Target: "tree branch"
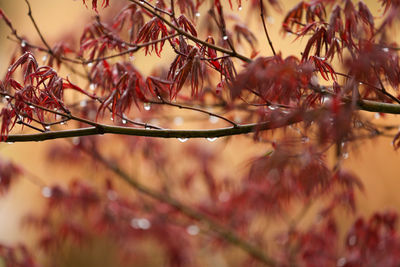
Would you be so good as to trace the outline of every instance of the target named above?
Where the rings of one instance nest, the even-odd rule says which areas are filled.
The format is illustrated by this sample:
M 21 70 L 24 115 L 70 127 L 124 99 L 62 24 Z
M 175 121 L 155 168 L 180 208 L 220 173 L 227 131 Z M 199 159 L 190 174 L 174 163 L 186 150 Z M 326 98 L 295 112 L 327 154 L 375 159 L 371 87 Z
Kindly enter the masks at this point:
M 99 153 L 94 152 L 94 157 L 106 167 L 112 171 L 133 188 L 139 192 L 159 201 L 167 204 L 173 207 L 186 216 L 190 218 L 207 224 L 210 230 L 215 233 L 221 238 L 231 244 L 240 248 L 256 259 L 265 264 L 271 266 L 275 266 L 278 264 L 263 251 L 237 236 L 235 232 L 233 232 L 206 215 L 197 211 L 173 198 L 166 194 L 158 192 L 143 185 L 131 177 L 117 166 L 101 156 Z

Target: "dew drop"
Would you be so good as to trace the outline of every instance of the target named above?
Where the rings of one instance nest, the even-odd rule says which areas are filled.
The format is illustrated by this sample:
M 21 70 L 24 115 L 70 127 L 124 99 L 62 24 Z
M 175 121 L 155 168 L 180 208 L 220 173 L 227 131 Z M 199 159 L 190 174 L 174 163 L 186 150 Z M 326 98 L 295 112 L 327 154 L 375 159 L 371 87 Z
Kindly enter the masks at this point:
M 223 36 L 223 40 L 228 40 L 228 36 L 224 35 L 226 36 Z
M 60 122 L 60 125 L 65 125 L 65 121 L 61 121 L 63 122 Z
M 111 119 L 109 120 L 114 121 L 114 118 L 112 117 L 109 118 Z
M 21 44 L 21 48 L 22 46 L 23 48 L 27 46 L 25 45 L 27 45 L 25 40 L 22 40 Z
M 92 84 L 91 83 L 89 87 L 90 89 L 90 90 L 94 91 L 96 89 L 97 85 L 93 83 Z
M 50 198 L 52 195 L 52 189 L 48 187 L 43 187 L 41 192 L 43 197 L 48 198 Z
M 242 6 L 240 5 L 238 8 L 239 12 L 240 11 L 242 10 Z
M 42 58 L 42 62 L 45 62 L 48 58 L 47 54 L 46 56 L 45 54 Z
M 193 236 L 197 235 L 200 231 L 199 227 L 195 225 L 191 225 L 187 227 L 186 230 L 188 234 Z
M 4 97 L 6 100 L 10 100 L 11 98 L 11 97 L 7 95 Z
M 218 139 L 216 138 L 218 137 L 209 137 L 205 139 L 209 140 L 207 141 L 213 142 Z
M 201 14 L 198 12 L 196 12 L 195 16 L 198 17 L 200 17 Z
M 210 115 L 209 120 L 210 123 L 214 124 L 218 122 L 218 117 Z
M 93 65 L 93 63 L 91 61 L 89 64 L 88 62 L 88 67 L 92 67 Z
M 8 141 L 7 144 L 14 144 L 14 142 Z
M 183 143 L 187 141 L 189 139 L 187 138 L 178 138 L 179 141 Z
M 127 120 L 126 119 L 122 119 L 122 123 L 125 124 L 127 123 Z
M 389 48 L 385 47 L 381 49 L 383 50 L 381 51 L 388 52 L 389 52 Z
M 343 159 L 348 159 L 349 155 L 349 154 L 350 153 L 347 152 L 343 153 L 342 157 L 343 155 Z
M 149 103 L 144 103 L 143 106 L 146 111 L 149 111 L 151 108 L 151 104 Z
M 50 126 L 48 125 L 46 125 L 45 128 L 46 131 L 49 131 L 50 130 Z
M 32 109 L 36 108 L 32 105 L 29 105 L 30 110 L 31 109 Z

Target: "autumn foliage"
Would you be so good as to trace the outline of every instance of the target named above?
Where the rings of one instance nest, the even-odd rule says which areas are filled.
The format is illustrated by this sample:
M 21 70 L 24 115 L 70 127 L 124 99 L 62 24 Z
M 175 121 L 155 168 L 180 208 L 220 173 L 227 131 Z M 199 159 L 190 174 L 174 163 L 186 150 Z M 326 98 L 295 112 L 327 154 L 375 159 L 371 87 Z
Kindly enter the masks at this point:
M 380 8 L 376 13 L 362 1 L 340 0 L 320 0 L 300 1 L 289 10 L 284 10 L 278 1 L 133 0 L 83 0 L 84 7 L 94 9 L 92 21 L 80 29 L 78 36 L 61 36 L 58 42 L 49 42 L 36 21 L 29 0 L 25 1 L 39 40 L 33 41 L 25 38 L 0 8 L 0 17 L 16 46 L 8 68 L 0 82 L 1 112 L 1 141 L 7 143 L 64 139 L 68 142 L 54 142 L 45 160 L 49 165 L 78 170 L 69 183 L 47 184 L 36 177 L 34 183 L 39 186 L 46 203 L 42 211 L 27 214 L 21 222 L 23 228 L 36 233 L 35 240 L 24 245 L 0 244 L 0 259 L 8 266 L 74 266 L 69 258 L 94 258 L 110 266 L 398 266 L 400 262 L 400 238 L 398 232 L 398 215 L 391 211 L 378 211 L 369 218 L 357 217 L 357 194 L 364 190 L 362 179 L 343 167 L 349 151 L 363 140 L 381 136 L 391 136 L 394 149 L 400 148 L 400 133 L 397 126 L 376 124 L 367 113 L 400 114 L 400 76 L 399 47 L 392 32 L 400 23 L 400 1 L 379 0 Z M 169 138 L 170 142 L 198 139 L 214 142 L 217 138 L 239 143 L 238 135 L 247 136 L 262 153 L 254 155 L 242 164 L 244 174 L 232 174 L 220 153 L 198 143 L 186 143 L 179 151 L 157 138 Z M 304 46 L 300 54 L 287 55 L 270 36 L 268 19 L 271 12 L 283 14 L 281 28 L 282 38 L 291 38 Z M 0 196 L 5 195 L 19 178 L 31 176 L 23 167 L 1 158 L 0 165 Z M 153 58 L 169 58 L 169 64 L 156 64 L 150 73 L 144 73 L 133 58 L 138 52 Z M 182 114 L 193 113 L 193 121 L 206 117 L 208 121 L 200 123 L 201 129 L 181 129 Z M 250 17 L 258 17 L 256 27 L 262 34 L 255 34 L 249 20 L 237 14 L 242 10 Z M 94 183 L 87 168 L 102 170 Z M 346 228 L 340 218 L 344 214 L 352 220 Z M 268 46 L 269 54 L 260 54 L 260 46 Z M 84 266 L 104 266 L 88 260 Z M 144 166 L 145 171 L 129 171 Z M 273 229 L 266 228 L 273 221 Z

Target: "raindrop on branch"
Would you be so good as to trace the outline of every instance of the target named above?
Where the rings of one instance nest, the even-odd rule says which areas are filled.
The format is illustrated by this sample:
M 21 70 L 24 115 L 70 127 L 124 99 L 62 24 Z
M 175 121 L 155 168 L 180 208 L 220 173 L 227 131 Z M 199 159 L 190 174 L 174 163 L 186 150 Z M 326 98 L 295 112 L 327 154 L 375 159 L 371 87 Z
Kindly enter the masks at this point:
M 127 123 L 127 120 L 126 119 L 122 119 L 122 123 L 125 124 Z
M 144 103 L 143 106 L 146 111 L 149 111 L 151 108 L 151 104 L 149 103 Z
M 97 85 L 93 83 L 92 84 L 91 83 L 89 87 L 90 89 L 90 90 L 94 91 L 96 89 Z
M 198 12 L 196 12 L 195 16 L 198 17 L 200 17 L 201 14 Z
M 207 141 L 213 142 L 218 139 L 216 138 L 218 137 L 209 137 L 205 139 L 209 140 Z
M 23 48 L 26 47 L 27 44 L 25 40 L 22 40 L 21 44 L 21 48 L 22 46 Z
M 224 35 L 226 36 L 223 36 L 223 40 L 228 40 L 228 36 Z
M 178 138 L 179 141 L 183 143 L 187 141 L 189 139 L 187 138 Z
M 210 114 L 209 121 L 210 123 L 214 124 L 218 122 L 218 117 L 211 115 Z

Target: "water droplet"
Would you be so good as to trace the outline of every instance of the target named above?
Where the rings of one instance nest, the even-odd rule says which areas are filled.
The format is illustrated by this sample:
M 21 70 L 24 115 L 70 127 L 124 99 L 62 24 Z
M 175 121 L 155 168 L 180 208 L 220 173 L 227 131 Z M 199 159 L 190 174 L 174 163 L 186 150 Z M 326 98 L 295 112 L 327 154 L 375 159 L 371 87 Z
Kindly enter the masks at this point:
M 93 65 L 93 63 L 91 61 L 89 64 L 88 62 L 88 67 L 92 67 Z
M 50 126 L 48 125 L 46 125 L 45 128 L 46 131 L 49 131 L 50 130 Z
M 80 141 L 80 138 L 78 137 L 73 137 L 72 140 L 73 145 L 79 145 Z
M 183 143 L 187 141 L 189 139 L 187 138 L 178 138 L 179 141 Z
M 187 227 L 186 230 L 188 234 L 193 236 L 197 235 L 200 231 L 199 227 L 195 225 L 191 225 Z
M 118 195 L 116 191 L 112 190 L 108 190 L 107 193 L 107 198 L 112 201 L 115 201 L 117 199 Z
M 375 113 L 374 116 L 375 119 L 379 119 L 381 117 L 379 113 Z
M 343 153 L 342 157 L 343 155 L 343 159 L 348 159 L 349 155 L 349 154 L 350 153 L 347 152 Z
M 89 85 L 90 90 L 94 91 L 96 89 L 97 85 L 93 83 L 91 83 L 90 86 Z
M 348 243 L 350 246 L 354 246 L 355 245 L 357 241 L 357 237 L 354 235 L 353 235 L 349 237 L 348 242 Z
M 65 123 L 67 122 L 64 121 L 60 122 L 60 125 L 65 125 Z
M 226 36 L 223 36 L 223 40 L 228 40 L 228 36 L 224 35 Z
M 112 117 L 110 117 L 110 120 L 113 121 L 115 119 Z
M 5 98 L 7 100 L 11 99 L 11 97 L 7 95 L 3 98 Z
M 346 262 L 347 262 L 346 259 L 347 258 L 341 257 L 343 258 L 339 258 L 337 261 L 337 267 L 341 267 L 345 266 Z
M 178 126 L 183 124 L 184 121 L 182 117 L 175 117 L 174 120 L 174 124 Z
M 308 138 L 310 137 L 304 136 L 301 138 L 302 143 L 308 143 L 310 139 Z
M 323 96 L 321 100 L 322 105 L 323 104 L 328 103 L 331 99 L 331 97 L 329 96 Z
M 269 24 L 274 24 L 275 21 L 273 17 L 272 16 L 268 16 L 266 19 Z
M 205 139 L 209 140 L 207 141 L 213 142 L 218 139 L 216 138 L 218 137 L 209 137 Z
M 36 108 L 32 105 L 29 105 L 30 110 L 31 109 L 32 109 Z
M 132 228 L 137 229 L 147 230 L 148 229 L 152 226 L 151 225 L 150 221 L 144 218 L 135 218 L 131 220 L 130 224 Z
M 27 46 L 25 45 L 27 45 L 25 40 L 22 40 L 21 44 L 21 48 L 22 46 L 23 48 Z
M 318 85 L 319 81 L 319 79 L 317 75 L 314 75 L 312 76 L 310 81 L 311 85 L 316 86 Z
M 218 117 L 210 115 L 209 120 L 209 122 L 213 124 L 217 123 L 219 119 L 218 118 Z
M 42 61 L 45 62 L 48 58 L 47 54 L 46 56 L 45 54 L 42 58 Z
M 41 192 L 43 197 L 48 198 L 50 198 L 52 195 L 52 189 L 48 187 L 43 187 Z
M 14 144 L 14 142 L 8 141 L 7 144 Z
M 219 201 L 222 202 L 227 202 L 230 198 L 230 194 L 227 192 L 221 192 L 218 196 Z
M 242 10 L 242 6 L 240 5 L 238 8 L 239 12 L 240 11 Z
M 81 102 L 80 100 L 80 107 L 86 107 L 87 105 L 87 101 L 86 100 L 82 100 Z
M 381 51 L 388 52 L 389 52 L 389 48 L 385 47 L 381 49 L 383 50 Z
M 122 119 L 122 123 L 125 124 L 127 123 L 127 120 L 126 119 Z
M 149 103 L 144 103 L 143 106 L 146 111 L 149 111 L 151 108 L 151 104 Z
M 200 17 L 201 14 L 198 12 L 196 12 L 195 16 L 198 17 Z
M 364 83 L 360 82 L 359 81 L 359 85 L 362 85 Z
M 127 46 L 125 45 L 127 44 L 123 43 L 122 42 L 121 47 L 125 48 Z
M 271 110 L 276 110 L 278 107 L 275 105 L 270 105 L 267 107 Z

